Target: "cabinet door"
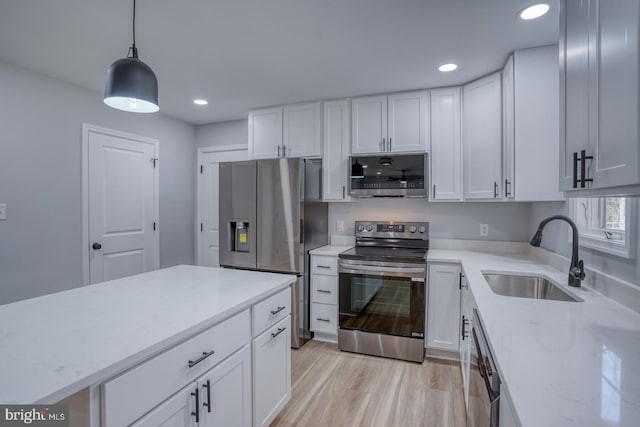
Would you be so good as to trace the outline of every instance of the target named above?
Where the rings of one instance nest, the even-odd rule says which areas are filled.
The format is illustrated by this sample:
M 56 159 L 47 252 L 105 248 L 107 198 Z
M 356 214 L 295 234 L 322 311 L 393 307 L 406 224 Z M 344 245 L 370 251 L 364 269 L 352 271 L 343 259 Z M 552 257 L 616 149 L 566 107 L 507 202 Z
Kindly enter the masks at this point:
M 429 93 L 425 91 L 405 93 L 388 96 L 388 147 L 387 151 L 394 152 L 423 152 L 428 151 L 429 129 Z
M 350 198 L 347 191 L 348 179 L 350 140 L 350 118 L 349 99 L 337 101 L 325 102 L 323 106 L 323 166 L 322 170 L 323 180 L 323 201 L 345 201 Z
M 472 324 L 471 307 L 468 298 L 469 291 L 464 284 L 461 294 L 461 324 L 460 347 L 460 356 L 461 370 L 464 390 L 463 391 L 465 403 L 465 408 L 468 404 L 471 356 L 472 338 Z M 462 281 L 466 280 L 463 275 Z
M 464 199 L 495 199 L 500 197 L 502 185 L 502 102 L 501 73 L 496 73 L 464 86 L 463 93 L 463 141 L 464 163 Z
M 461 124 L 460 120 L 461 112 L 460 107 L 461 93 L 460 88 L 445 88 L 431 91 L 431 172 L 432 187 L 431 196 L 433 200 L 460 200 L 462 196 L 461 149 Z
M 320 103 L 312 103 L 308 104 L 304 104 L 285 106 L 283 110 L 283 132 L 282 147 L 284 157 L 319 157 L 322 155 L 321 148 L 321 114 Z
M 515 170 L 514 166 L 515 162 L 515 117 L 514 92 L 515 88 L 514 73 L 514 57 L 512 54 L 508 59 L 504 67 L 502 74 L 503 114 L 503 191 L 502 196 L 506 199 L 514 199 L 515 195 Z M 536 165 L 539 169 L 540 164 Z
M 290 399 L 291 393 L 291 324 L 290 315 L 253 340 L 253 394 L 253 426 L 268 426 Z
M 283 128 L 283 107 L 276 107 L 258 110 L 250 111 L 248 117 L 248 153 L 250 159 L 276 158 L 280 157 L 282 148 Z
M 372 96 L 352 99 L 352 142 L 351 151 L 353 154 L 376 153 L 387 151 L 387 96 Z
M 199 426 L 203 427 L 226 426 L 251 427 L 251 347 L 247 345 L 224 361 L 212 369 L 198 380 L 200 411 L 199 415 L 200 421 Z
M 574 176 L 573 165 L 573 154 L 588 149 L 589 89 L 589 48 L 588 25 L 588 0 L 572 1 L 561 1 L 560 14 L 560 37 L 559 46 L 560 70 L 560 190 L 565 191 L 572 189 Z
M 453 264 L 430 264 L 428 279 L 428 303 L 426 332 L 427 330 L 427 347 L 431 348 L 459 352 L 460 321 L 460 266 Z
M 196 406 L 195 395 L 198 391 L 196 383 L 194 382 L 183 389 L 155 408 L 136 422 L 130 425 L 133 427 L 155 427 L 159 426 L 168 427 L 193 427 L 197 426 L 195 414 Z
M 591 90 L 589 117 L 589 154 L 594 155 L 587 176 L 593 179 L 592 188 L 603 188 L 640 183 L 638 166 L 640 147 L 638 136 L 639 97 L 638 30 L 640 11 L 640 2 L 633 0 L 604 1 L 592 0 L 589 4 L 589 86 Z

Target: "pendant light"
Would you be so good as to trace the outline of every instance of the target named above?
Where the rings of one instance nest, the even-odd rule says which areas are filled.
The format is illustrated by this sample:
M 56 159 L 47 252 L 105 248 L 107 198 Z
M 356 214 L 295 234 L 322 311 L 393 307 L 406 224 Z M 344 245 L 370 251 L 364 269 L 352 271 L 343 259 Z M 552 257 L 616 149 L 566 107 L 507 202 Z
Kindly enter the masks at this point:
M 135 22 L 136 0 L 133 0 L 133 42 L 128 52 L 127 57 L 116 61 L 108 68 L 104 97 L 104 102 L 111 107 L 125 111 L 141 113 L 152 113 L 159 110 L 158 101 L 158 86 L 157 79 L 150 67 L 139 59 L 135 41 Z

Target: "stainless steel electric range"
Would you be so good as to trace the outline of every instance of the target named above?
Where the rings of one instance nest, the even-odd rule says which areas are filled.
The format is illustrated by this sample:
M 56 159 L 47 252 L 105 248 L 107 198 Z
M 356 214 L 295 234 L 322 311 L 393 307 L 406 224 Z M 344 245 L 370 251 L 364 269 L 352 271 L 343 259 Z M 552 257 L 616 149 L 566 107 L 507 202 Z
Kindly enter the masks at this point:
M 338 345 L 341 350 L 420 362 L 424 361 L 426 271 L 426 257 L 429 245 L 429 222 L 374 222 L 356 221 L 356 247 L 339 255 L 339 318 Z

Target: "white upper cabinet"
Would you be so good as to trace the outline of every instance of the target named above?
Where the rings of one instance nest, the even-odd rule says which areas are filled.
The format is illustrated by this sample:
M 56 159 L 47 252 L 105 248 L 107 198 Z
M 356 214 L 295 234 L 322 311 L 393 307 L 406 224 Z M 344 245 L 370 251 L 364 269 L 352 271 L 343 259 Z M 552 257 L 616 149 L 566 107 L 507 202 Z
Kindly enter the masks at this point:
M 250 111 L 248 117 L 248 150 L 250 159 L 276 158 L 281 156 L 282 148 L 283 124 L 283 111 L 282 107 L 270 108 Z
M 430 152 L 431 164 L 431 200 L 461 200 L 462 196 L 461 145 L 461 91 L 458 87 L 433 90 L 430 92 L 431 106 L 431 148 Z
M 262 109 L 250 111 L 248 117 L 248 150 L 250 159 L 258 159 L 288 157 L 318 157 L 322 155 L 321 130 L 321 103 L 310 103 Z
M 351 153 L 356 154 L 371 154 L 385 152 L 426 152 L 428 145 L 428 128 L 429 106 L 428 92 L 420 91 L 408 93 L 397 94 L 386 96 L 375 96 L 356 98 L 352 99 L 352 138 Z
M 321 129 L 321 107 L 320 103 L 310 103 L 287 106 L 283 108 L 283 137 L 282 141 L 283 149 L 282 157 L 318 157 L 322 155 Z
M 502 164 L 502 92 L 501 73 L 498 72 L 463 86 L 463 144 L 465 177 L 464 182 L 464 199 L 494 199 L 501 198 Z
M 640 190 L 640 152 L 638 136 L 639 94 L 639 77 L 638 50 L 640 2 L 636 0 L 602 1 L 595 0 L 561 1 L 560 32 L 561 112 L 560 188 L 566 191 L 592 189 L 594 194 L 638 194 Z
M 558 170 L 552 166 L 559 163 L 559 90 L 558 67 L 558 49 L 556 45 L 517 50 L 509 59 L 503 73 L 504 116 L 503 173 L 503 197 L 519 201 L 543 201 L 564 200 L 563 194 L 558 191 Z
M 323 103 L 323 162 L 322 175 L 323 183 L 322 188 L 324 201 L 346 201 L 350 199 L 347 189 L 348 179 L 348 163 L 350 144 L 350 100 L 337 100 Z

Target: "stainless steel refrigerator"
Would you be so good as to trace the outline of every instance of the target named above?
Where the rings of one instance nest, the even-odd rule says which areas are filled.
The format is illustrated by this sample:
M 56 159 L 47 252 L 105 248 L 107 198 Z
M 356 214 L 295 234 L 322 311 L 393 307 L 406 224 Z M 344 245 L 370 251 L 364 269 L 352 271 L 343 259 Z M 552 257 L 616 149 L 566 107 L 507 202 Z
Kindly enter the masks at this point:
M 310 289 L 310 275 L 309 250 L 328 244 L 328 208 L 321 198 L 321 160 L 297 159 L 292 158 L 231 162 L 222 162 L 219 166 L 219 257 L 221 266 L 226 267 L 295 274 L 298 278 L 297 285 L 293 287 L 292 300 L 292 347 L 298 348 L 311 338 L 309 327 Z

